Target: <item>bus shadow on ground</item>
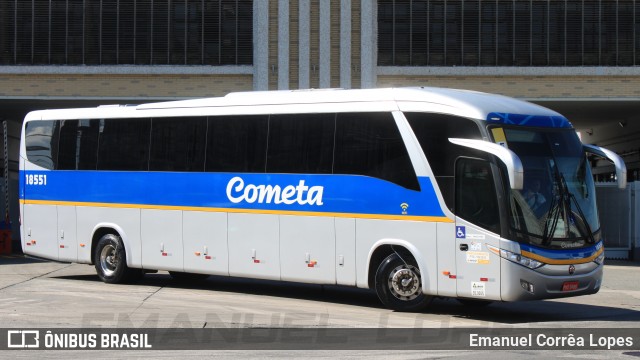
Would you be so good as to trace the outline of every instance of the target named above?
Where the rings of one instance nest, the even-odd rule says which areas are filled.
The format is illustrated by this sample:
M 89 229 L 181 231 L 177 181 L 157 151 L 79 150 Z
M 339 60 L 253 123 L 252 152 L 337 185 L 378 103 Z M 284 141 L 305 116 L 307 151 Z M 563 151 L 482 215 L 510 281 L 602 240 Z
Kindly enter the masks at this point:
M 218 276 L 213 275 L 204 280 L 194 281 L 184 281 L 173 279 L 169 274 L 163 273 L 146 274 L 142 280 L 131 283 L 119 284 L 117 286 L 150 286 L 183 289 L 235 293 L 296 299 L 375 308 L 384 308 L 372 290 L 343 286 L 310 284 L 234 277 Z M 81 275 L 50 276 L 50 278 L 97 282 L 101 282 L 97 275 L 89 274 Z
M 18 265 L 34 263 L 39 263 L 50 262 L 50 260 L 36 259 L 37 258 L 26 257 L 21 254 L 14 254 L 10 255 L 0 255 L 0 265 Z
M 567 324 L 575 324 L 579 322 L 640 322 L 640 311 L 618 307 L 570 303 L 554 300 L 546 300 L 519 302 L 495 302 L 488 306 L 478 307 L 461 305 L 453 299 L 444 299 L 440 301 L 434 301 L 428 311 L 432 314 L 446 315 L 460 318 L 499 323 L 508 324 L 542 323 L 549 322 L 567 322 Z
M 626 322 L 640 322 L 640 311 L 618 307 L 571 303 L 555 300 L 516 302 L 494 302 L 487 306 L 474 306 L 464 305 L 452 298 L 435 298 L 428 308 L 422 312 L 426 315 L 447 316 L 472 320 L 509 324 L 539 323 L 564 321 L 574 323 L 604 321 L 621 323 Z M 123 284 L 118 286 L 150 286 L 236 293 L 324 302 L 329 303 L 380 309 L 385 309 L 372 290 L 341 286 L 321 285 L 217 276 L 211 276 L 205 280 L 190 282 L 183 282 L 172 279 L 166 272 L 157 274 L 147 274 L 141 281 L 131 284 Z M 71 276 L 51 276 L 53 278 L 97 282 L 101 280 L 95 275 L 75 275 Z

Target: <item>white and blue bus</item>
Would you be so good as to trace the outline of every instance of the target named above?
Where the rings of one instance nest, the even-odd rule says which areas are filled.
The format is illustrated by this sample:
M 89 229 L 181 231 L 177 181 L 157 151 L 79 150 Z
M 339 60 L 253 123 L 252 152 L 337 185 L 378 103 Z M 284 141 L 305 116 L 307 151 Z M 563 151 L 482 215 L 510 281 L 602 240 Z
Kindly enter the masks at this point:
M 559 114 L 540 106 L 507 97 L 470 91 L 432 88 L 403 88 L 395 89 L 286 91 L 235 93 L 224 97 L 126 106 L 34 111 L 24 121 L 20 154 L 21 245 L 27 255 L 60 261 L 93 264 L 103 282 L 114 283 L 136 280 L 148 272 L 163 270 L 180 279 L 218 275 L 311 283 L 347 285 L 374 289 L 386 307 L 412 312 L 424 308 L 433 297 L 455 297 L 468 304 L 564 297 L 596 293 L 601 285 L 604 254 L 588 152 L 608 158 L 616 164 L 619 186 L 625 187 L 626 170 L 621 159 L 606 149 L 582 144 L 570 122 Z

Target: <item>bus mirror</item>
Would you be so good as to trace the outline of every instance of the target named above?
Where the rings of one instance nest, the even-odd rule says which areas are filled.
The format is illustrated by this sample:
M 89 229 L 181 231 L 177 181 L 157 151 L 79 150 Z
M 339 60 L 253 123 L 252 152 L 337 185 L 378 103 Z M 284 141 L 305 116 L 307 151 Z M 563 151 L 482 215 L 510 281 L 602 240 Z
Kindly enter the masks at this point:
M 613 162 L 616 170 L 617 184 L 620 189 L 625 189 L 627 182 L 627 173 L 626 166 L 623 159 L 614 152 L 598 146 L 583 144 L 584 151 L 601 157 Z
M 486 141 L 469 139 L 453 138 L 449 138 L 449 141 L 454 144 L 489 153 L 499 158 L 504 164 L 507 170 L 511 189 L 516 190 L 523 190 L 523 184 L 524 172 L 522 163 L 519 157 L 512 151 L 500 145 Z

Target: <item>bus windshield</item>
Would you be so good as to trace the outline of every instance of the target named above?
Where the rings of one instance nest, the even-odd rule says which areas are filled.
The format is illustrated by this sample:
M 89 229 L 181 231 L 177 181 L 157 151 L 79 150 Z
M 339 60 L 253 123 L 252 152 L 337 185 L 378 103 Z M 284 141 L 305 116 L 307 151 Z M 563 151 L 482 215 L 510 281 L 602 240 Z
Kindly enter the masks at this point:
M 595 198 L 595 188 L 590 168 L 580 140 L 573 129 L 527 129 L 506 127 L 491 129 L 496 142 L 501 142 L 520 157 L 524 168 L 524 186 L 522 190 L 511 190 L 509 198 L 509 224 L 514 240 L 548 248 L 578 248 L 592 245 L 599 240 L 600 230 Z

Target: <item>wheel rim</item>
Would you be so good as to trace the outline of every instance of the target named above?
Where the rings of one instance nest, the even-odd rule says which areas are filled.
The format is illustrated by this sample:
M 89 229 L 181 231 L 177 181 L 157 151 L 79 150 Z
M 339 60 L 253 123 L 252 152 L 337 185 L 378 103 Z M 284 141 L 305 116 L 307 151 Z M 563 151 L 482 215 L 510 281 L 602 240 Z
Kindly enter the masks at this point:
M 105 276 L 112 276 L 115 272 L 117 268 L 119 260 L 117 256 L 116 249 L 112 244 L 107 244 L 102 250 L 100 256 L 100 265 L 101 269 Z
M 410 301 L 418 297 L 421 293 L 421 284 L 419 271 L 415 266 L 403 264 L 395 268 L 390 272 L 388 280 L 388 286 L 390 291 L 393 295 L 396 298 L 403 301 Z

